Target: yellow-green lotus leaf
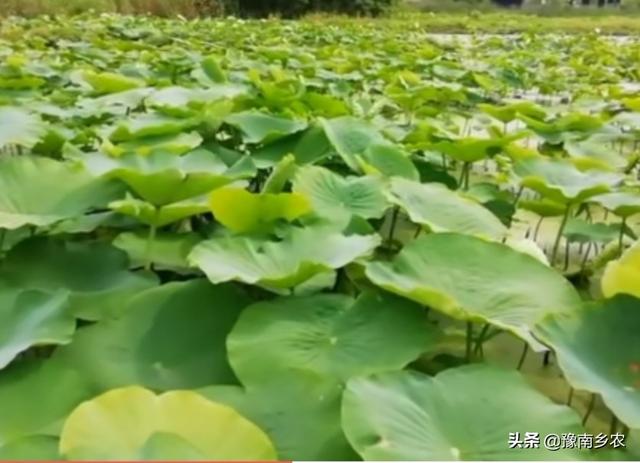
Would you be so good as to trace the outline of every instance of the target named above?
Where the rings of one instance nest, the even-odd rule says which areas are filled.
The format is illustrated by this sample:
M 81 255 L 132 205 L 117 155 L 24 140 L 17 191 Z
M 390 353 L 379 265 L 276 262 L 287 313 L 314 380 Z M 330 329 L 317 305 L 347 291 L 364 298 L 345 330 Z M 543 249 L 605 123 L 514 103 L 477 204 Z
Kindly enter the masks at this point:
M 640 298 L 640 242 L 638 242 L 632 247 L 626 251 L 620 259 L 608 263 L 605 269 L 601 282 L 602 291 L 605 297 L 611 297 L 617 294 L 623 293 L 632 295 Z
M 311 205 L 307 197 L 299 193 L 274 193 L 255 194 L 241 188 L 233 187 L 226 187 L 213 191 L 210 196 L 210 205 L 216 219 L 234 232 L 243 233 L 263 230 L 270 227 L 276 221 L 282 219 L 291 222 L 311 211 Z
M 146 389 L 135 386 L 110 391 L 77 407 L 67 418 L 60 438 L 60 454 L 71 460 L 142 460 L 160 446 L 174 458 L 192 459 L 195 454 L 205 460 L 241 460 L 248 461 L 276 459 L 276 453 L 272 443 L 262 430 L 230 407 L 213 402 L 192 391 L 176 391 L 158 395 Z

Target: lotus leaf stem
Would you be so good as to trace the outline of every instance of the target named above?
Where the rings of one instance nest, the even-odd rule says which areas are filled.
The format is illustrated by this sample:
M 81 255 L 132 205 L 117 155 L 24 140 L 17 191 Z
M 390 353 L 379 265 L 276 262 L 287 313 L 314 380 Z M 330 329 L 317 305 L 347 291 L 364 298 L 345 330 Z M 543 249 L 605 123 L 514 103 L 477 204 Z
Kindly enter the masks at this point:
M 626 226 L 626 218 L 627 217 L 623 218 L 621 223 L 619 237 L 619 252 L 621 256 L 623 254 L 624 244 L 624 233 Z
M 521 356 L 518 363 L 517 370 L 521 370 L 523 366 L 527 356 L 529 350 L 529 346 L 527 342 L 525 341 Z
M 473 325 L 471 321 L 467 322 L 466 341 L 466 359 L 467 363 L 470 363 L 472 359 L 472 352 L 473 330 Z
M 595 393 L 594 392 L 591 396 L 587 409 L 582 421 L 582 425 L 585 426 L 587 422 L 593 411 L 597 397 Z
M 151 270 L 152 264 L 152 260 L 153 245 L 155 240 L 157 229 L 157 224 L 151 224 L 146 244 L 145 255 L 145 270 Z
M 396 206 L 393 210 L 389 232 L 387 240 L 387 245 L 390 249 L 392 248 L 395 230 L 397 223 L 399 212 L 399 206 Z
M 575 390 L 574 389 L 571 385 L 569 388 L 569 392 L 567 401 L 567 405 L 571 407 L 572 403 L 574 395 Z
M 555 263 L 557 256 L 562 236 L 564 230 L 567 224 L 570 215 L 571 207 L 572 206 L 568 205 L 567 206 L 557 233 L 552 252 L 550 260 L 551 266 Z

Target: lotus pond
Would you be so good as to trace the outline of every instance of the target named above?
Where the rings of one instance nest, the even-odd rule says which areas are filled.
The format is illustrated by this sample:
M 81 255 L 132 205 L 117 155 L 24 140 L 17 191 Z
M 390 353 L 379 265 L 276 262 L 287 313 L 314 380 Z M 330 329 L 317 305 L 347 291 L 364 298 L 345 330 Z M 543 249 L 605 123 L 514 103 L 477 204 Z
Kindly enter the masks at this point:
M 418 23 L 390 21 L 309 21 L 173 20 L 105 16 L 6 20 L 0 30 L 0 459 L 139 460 L 475 460 L 638 459 L 640 418 L 640 186 L 640 39 L 612 39 L 598 34 L 434 37 Z M 564 448 L 554 451 L 532 443 L 509 445 L 515 434 L 561 435 Z M 625 434 L 625 445 L 590 446 L 585 436 Z

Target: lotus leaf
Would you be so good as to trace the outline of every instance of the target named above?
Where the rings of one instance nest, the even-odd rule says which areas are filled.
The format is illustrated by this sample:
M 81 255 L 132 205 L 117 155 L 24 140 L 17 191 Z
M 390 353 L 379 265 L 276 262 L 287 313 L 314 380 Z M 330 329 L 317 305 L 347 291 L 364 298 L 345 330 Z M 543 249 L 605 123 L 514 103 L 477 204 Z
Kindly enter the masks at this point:
M 299 370 L 316 374 L 321 377 L 345 381 L 351 377 L 382 371 L 400 369 L 434 345 L 437 340 L 434 329 L 427 321 L 424 311 L 419 305 L 397 297 L 380 293 L 365 293 L 355 300 L 343 295 L 320 295 L 292 298 L 283 298 L 256 304 L 250 307 L 243 313 L 228 339 L 229 357 L 235 371 L 244 384 L 259 384 L 276 375 L 285 375 L 290 372 Z
M 129 387 L 110 391 L 90 401 L 85 402 L 73 411 L 65 422 L 60 441 L 60 453 L 70 460 L 136 460 L 150 456 L 154 459 L 164 458 L 167 453 L 173 458 L 187 459 L 230 460 L 256 461 L 276 459 L 275 451 L 268 437 L 255 425 L 227 406 L 209 401 L 197 393 L 189 391 L 176 391 L 157 396 L 152 392 L 140 387 Z
M 527 341 L 537 350 L 543 350 L 542 346 L 531 336 L 530 330 L 546 313 L 576 310 L 580 305 L 580 298 L 571 284 L 553 270 L 529 255 L 518 252 L 505 245 L 465 235 L 443 233 L 422 236 L 409 244 L 390 262 L 371 262 L 366 265 L 366 275 L 375 284 L 387 290 L 409 298 L 462 320 L 483 321 L 513 332 Z
M 593 170 L 583 172 L 574 167 L 570 162 L 537 158 L 519 160 L 514 166 L 514 173 L 519 177 L 521 185 L 533 189 L 547 198 L 557 202 L 565 203 L 579 203 L 589 198 L 609 191 L 621 182 L 623 177 L 618 174 Z
M 620 420 L 632 428 L 640 428 L 640 343 L 638 343 L 638 330 L 640 330 L 640 299 L 627 295 L 618 295 L 612 299 L 586 304 L 582 309 L 571 313 L 553 314 L 544 319 L 535 329 L 535 335 L 555 351 L 560 367 L 573 387 L 602 395 L 604 401 Z
M 267 288 L 280 289 L 292 288 L 308 280 L 317 274 L 342 267 L 361 257 L 369 255 L 381 241 L 377 235 L 358 236 L 345 236 L 334 231 L 318 227 L 319 228 L 295 228 L 281 241 L 271 241 L 246 237 L 221 237 L 202 242 L 194 248 L 189 257 L 189 261 L 200 268 L 213 283 L 235 280 L 250 284 L 258 284 Z
M 122 196 L 122 185 L 109 181 L 93 178 L 81 166 L 69 163 L 56 161 L 42 157 L 20 156 L 0 158 L 0 228 L 15 229 L 28 225 L 40 227 L 51 225 L 62 220 L 77 217 L 94 208 L 104 206 L 110 201 Z
M 0 107 L 0 150 L 8 146 L 14 145 L 31 148 L 36 145 L 45 134 L 47 130 L 46 124 L 37 116 L 19 108 L 9 107 Z
M 629 249 L 617 260 L 612 261 L 607 264 L 601 281 L 601 286 L 603 294 L 608 298 L 621 293 L 633 295 L 640 298 L 640 242 L 638 242 Z
M 311 206 L 306 196 L 298 193 L 269 193 L 255 194 L 241 188 L 225 187 L 215 190 L 210 196 L 209 203 L 214 215 L 217 220 L 232 231 L 242 233 L 260 231 L 270 228 L 276 221 L 281 220 L 291 222 L 312 211 Z
M 517 372 L 507 371 L 484 365 L 472 365 L 447 370 L 434 377 L 411 371 L 394 372 L 350 379 L 345 391 L 342 407 L 342 422 L 347 438 L 365 460 L 411 461 L 416 460 L 532 460 L 579 459 L 580 451 L 571 449 L 554 452 L 546 449 L 541 445 L 537 448 L 510 447 L 508 443 L 510 433 L 519 433 L 522 439 L 527 432 L 539 433 L 541 437 L 549 434 L 578 433 L 582 430 L 577 413 L 565 406 L 556 404 L 529 386 Z
M 389 200 L 406 211 L 413 222 L 423 225 L 433 232 L 454 232 L 498 239 L 506 235 L 507 230 L 497 217 L 483 206 L 472 199 L 461 194 L 450 190 L 443 185 L 435 183 L 423 184 L 400 178 L 393 178 L 391 182 Z
M 235 377 L 228 364 L 225 343 L 227 336 L 245 305 L 249 302 L 245 296 L 231 286 L 214 286 L 205 280 L 194 280 L 184 283 L 172 283 L 146 291 L 131 299 L 120 318 L 113 320 L 106 320 L 79 330 L 72 344 L 56 352 L 56 359 L 78 370 L 94 388 L 99 391 L 136 384 L 157 390 L 188 389 L 214 384 L 236 384 Z
M 254 144 L 263 143 L 269 143 L 289 135 L 302 131 L 307 128 L 307 123 L 303 121 L 298 121 L 279 117 L 255 111 L 245 111 L 247 112 L 235 113 L 225 118 L 226 123 L 240 130 L 246 143 Z

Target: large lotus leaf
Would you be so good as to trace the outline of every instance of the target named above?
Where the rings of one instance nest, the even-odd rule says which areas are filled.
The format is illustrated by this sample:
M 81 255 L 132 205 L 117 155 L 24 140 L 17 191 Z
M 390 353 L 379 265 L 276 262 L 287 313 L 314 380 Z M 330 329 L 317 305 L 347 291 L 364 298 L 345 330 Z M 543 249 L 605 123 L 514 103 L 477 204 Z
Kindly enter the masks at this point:
M 106 153 L 113 156 L 121 156 L 128 153 L 143 156 L 158 152 L 164 152 L 176 155 L 181 155 L 197 148 L 202 143 L 203 139 L 199 133 L 195 132 L 186 132 L 176 134 L 153 136 L 141 138 L 114 144 L 106 139 L 100 148 Z
M 145 98 L 154 90 L 150 88 L 138 88 L 130 90 L 106 95 L 96 98 L 85 98 L 78 100 L 75 106 L 76 113 L 81 117 L 97 116 L 108 114 L 116 116 L 124 116 L 140 105 Z
M 623 181 L 623 176 L 618 174 L 594 170 L 580 171 L 569 162 L 565 161 L 540 158 L 529 158 L 518 161 L 514 166 L 514 173 L 519 177 L 521 185 L 532 189 L 554 201 L 565 203 L 579 203 L 593 196 L 608 192 L 613 187 Z
M 283 289 L 297 286 L 318 274 L 342 267 L 359 258 L 369 255 L 381 241 L 378 235 L 360 235 L 344 236 L 331 229 L 317 228 L 295 228 L 281 241 L 271 241 L 240 236 L 234 237 L 226 236 L 205 241 L 196 246 L 189 257 L 189 261 L 203 270 L 209 279 L 215 283 L 236 280 L 251 284 L 259 284 L 266 287 Z
M 611 149 L 610 143 L 612 142 L 611 137 L 599 137 L 595 136 L 585 140 L 573 140 L 564 142 L 563 147 L 579 166 L 590 166 L 597 169 L 608 170 L 622 169 L 626 166 L 627 162 L 624 156 Z
M 466 320 L 483 321 L 513 332 L 527 341 L 538 351 L 543 347 L 530 335 L 530 328 L 547 313 L 573 310 L 580 306 L 580 298 L 571 284 L 555 271 L 531 256 L 514 250 L 508 246 L 465 235 L 444 233 L 424 235 L 410 243 L 390 262 L 373 262 L 367 264 L 366 274 L 373 283 L 395 293 L 402 295 L 459 319 Z
M 177 272 L 192 272 L 187 258 L 194 246 L 203 241 L 203 237 L 196 233 L 160 233 L 156 235 L 150 250 L 148 243 L 148 232 L 144 232 L 128 232 L 122 233 L 115 238 L 112 244 L 127 253 L 131 261 L 131 267 L 141 267 L 151 262 L 155 270 L 165 269 Z
M 619 224 L 591 223 L 574 217 L 570 217 L 562 234 L 570 241 L 579 242 L 591 242 L 608 243 L 619 238 L 620 231 Z
M 47 226 L 63 220 L 80 216 L 92 208 L 106 205 L 110 201 L 121 196 L 123 192 L 121 184 L 103 179 L 95 179 L 79 165 L 61 162 L 42 157 L 18 156 L 0 158 L 0 228 L 16 229 L 26 225 Z
M 196 150 L 183 156 L 179 156 L 164 152 L 156 152 L 146 156 L 127 154 L 116 158 L 98 153 L 84 155 L 82 159 L 88 170 L 97 176 L 104 175 L 120 179 L 144 200 L 158 206 L 170 204 L 204 194 L 239 179 L 251 177 L 256 171 L 249 157 L 242 158 L 230 168 L 216 155 L 205 150 Z
M 291 154 L 295 157 L 296 164 L 301 165 L 311 164 L 324 158 L 332 154 L 333 149 L 322 128 L 318 126 L 311 126 L 305 130 L 283 138 L 263 146 L 252 152 L 252 158 L 260 168 L 268 168 L 274 165 L 287 155 Z
M 214 386 L 205 388 L 198 391 L 211 400 L 229 405 L 262 428 L 273 441 L 280 459 L 285 460 L 316 461 L 356 461 L 357 456 L 348 443 L 342 429 L 340 419 L 340 408 L 343 386 L 318 377 L 298 373 L 294 375 L 278 376 L 271 377 L 267 381 L 244 388 L 237 386 Z
M 158 114 L 148 113 L 141 113 L 126 119 L 119 120 L 115 126 L 110 131 L 108 138 L 113 142 L 124 142 L 141 138 L 168 135 L 186 132 L 193 129 L 198 126 L 199 122 L 194 119 L 170 117 Z
M 33 346 L 61 344 L 69 344 L 76 327 L 75 318 L 68 312 L 68 292 L 61 290 L 54 293 L 0 286 L 0 370 L 6 367 L 17 355 Z
M 297 171 L 292 191 L 300 193 L 311 199 L 314 211 L 319 215 L 329 218 L 345 215 L 349 217 L 354 216 L 366 219 L 382 217 L 389 204 L 384 192 L 386 187 L 381 178 L 372 176 L 358 177 L 342 177 L 325 168 L 313 166 L 306 166 Z
M 447 370 L 434 377 L 411 371 L 403 371 L 351 379 L 345 390 L 342 407 L 343 428 L 350 442 L 365 460 L 411 461 L 418 460 L 538 460 L 579 459 L 580 452 L 572 449 L 554 452 L 546 449 L 541 443 L 537 448 L 509 448 L 510 433 L 519 433 L 521 439 L 528 433 L 538 433 L 542 437 L 550 434 L 583 433 L 577 413 L 568 407 L 556 404 L 529 386 L 518 373 L 484 365 L 472 365 Z
M 215 84 L 206 89 L 190 88 L 175 86 L 162 88 L 155 91 L 146 99 L 145 103 L 152 107 L 179 109 L 187 107 L 197 107 L 217 100 L 229 98 L 234 98 L 246 92 L 246 88 L 236 84 Z
M 504 146 L 512 142 L 515 137 L 494 138 L 488 139 L 470 137 L 453 140 L 444 140 L 433 143 L 429 147 L 431 150 L 443 153 L 452 158 L 464 162 L 475 162 L 492 156 L 501 152 Z
M 63 420 L 79 403 L 92 395 L 92 391 L 79 374 L 71 369 L 50 360 L 32 360 L 17 363 L 8 367 L 0 376 L 0 408 L 2 412 L 0 422 L 0 448 L 19 439 L 37 434 L 48 435 L 57 435 Z
M 530 211 L 544 218 L 560 216 L 564 214 L 566 210 L 566 205 L 546 198 L 540 199 L 531 199 L 533 200 L 521 199 L 518 203 L 518 208 Z
M 249 461 L 276 460 L 276 454 L 272 443 L 262 430 L 228 406 L 209 401 L 196 392 L 186 391 L 168 392 L 158 396 L 148 390 L 138 387 L 129 387 L 110 391 L 90 401 L 85 402 L 73 411 L 65 423 L 60 442 L 60 453 L 69 460 L 139 460 L 151 456 L 155 459 L 164 459 L 168 452 L 173 459 L 191 459 L 196 455 L 205 460 Z
M 375 126 L 365 121 L 349 116 L 345 116 L 328 120 L 321 120 L 326 135 L 335 150 L 349 167 L 356 172 L 377 172 L 390 176 L 402 176 L 408 178 L 415 179 L 419 177 L 417 170 L 410 160 L 407 154 L 395 146 L 381 134 Z
M 156 285 L 158 280 L 152 275 L 132 273 L 128 270 L 129 264 L 126 254 L 108 244 L 92 242 L 59 241 L 39 238 L 23 241 L 11 250 L 0 268 L 0 276 L 3 280 L 20 287 L 48 291 L 54 291 L 62 288 L 69 291 L 70 312 L 82 319 L 97 320 L 121 313 L 126 302 L 130 297 L 138 292 Z
M 629 294 L 640 298 L 640 242 L 637 242 L 618 259 L 607 263 L 601 282 L 602 291 L 605 297 L 611 297 L 617 294 Z
M 550 143 L 557 144 L 567 140 L 575 139 L 575 133 L 582 136 L 596 132 L 603 126 L 603 120 L 597 117 L 588 114 L 572 113 L 557 118 L 550 121 L 543 121 L 529 117 L 523 114 L 519 114 L 519 119 L 523 121 L 527 126 L 530 129 Z
M 113 210 L 128 216 L 134 217 L 144 224 L 157 227 L 161 227 L 181 220 L 192 216 L 209 212 L 209 208 L 206 197 L 196 197 L 157 207 L 150 203 L 139 199 L 134 198 L 129 195 L 124 199 L 109 203 L 109 207 Z
M 497 239 L 506 235 L 507 229 L 494 214 L 477 202 L 457 192 L 449 190 L 446 186 L 436 183 L 423 184 L 400 178 L 393 178 L 391 182 L 389 197 L 392 203 L 396 204 L 405 210 L 413 222 L 423 225 L 434 232 L 455 232 Z
M 225 187 L 213 191 L 210 196 L 209 203 L 216 220 L 232 231 L 242 233 L 267 230 L 273 226 L 276 221 L 281 220 L 291 222 L 311 212 L 311 205 L 306 196 L 298 193 L 252 193 L 242 188 L 232 187 Z
M 205 280 L 193 280 L 183 283 L 170 283 L 142 293 L 130 301 L 122 317 L 114 320 L 106 320 L 78 330 L 72 344 L 57 351 L 56 358 L 82 373 L 97 391 L 137 384 L 157 390 L 188 389 L 214 384 L 236 384 L 236 379 L 228 363 L 225 344 L 227 336 L 243 309 L 249 302 L 243 294 L 231 286 L 214 286 Z
M 640 194 L 633 192 L 612 192 L 590 198 L 593 202 L 601 205 L 615 214 L 620 217 L 627 218 L 635 214 L 640 213 Z
M 244 384 L 260 384 L 275 375 L 282 375 L 300 370 L 324 377 L 344 381 L 354 376 L 400 369 L 418 357 L 437 341 L 433 328 L 428 322 L 424 309 L 419 305 L 392 295 L 377 293 L 365 293 L 356 300 L 344 295 L 330 294 L 282 298 L 252 305 L 242 314 L 228 339 L 229 358 L 234 370 Z
M 255 111 L 246 111 L 232 114 L 224 119 L 226 123 L 237 128 L 242 133 L 244 142 L 250 144 L 265 143 L 269 143 L 289 135 L 302 131 L 307 128 L 308 124 L 304 121 L 287 119 Z
M 47 131 L 47 127 L 38 116 L 31 114 L 25 110 L 13 107 L 0 107 L 0 150 L 8 146 L 15 145 L 31 148 L 37 144 Z
M 382 145 L 373 145 L 367 148 L 362 156 L 357 156 L 358 163 L 362 171 L 367 174 L 374 174 L 383 175 L 391 177 L 403 177 L 412 180 L 419 180 L 419 172 L 409 157 L 409 154 L 399 147 L 387 143 Z
M 572 313 L 554 314 L 544 319 L 537 327 L 535 331 L 536 336 L 553 349 L 556 354 L 559 365 L 570 383 L 575 388 L 601 394 L 605 403 L 616 415 L 619 419 L 632 428 L 640 428 L 640 343 L 637 336 L 640 331 L 640 299 L 626 295 L 620 295 L 613 298 L 595 303 L 585 304 L 583 308 Z
M 20 461 L 56 461 L 60 459 L 58 451 L 58 438 L 50 436 L 37 435 L 21 438 L 0 446 L 0 461 L 11 461 L 15 462 Z
M 107 72 L 98 73 L 91 71 L 86 71 L 82 76 L 85 81 L 99 94 L 109 94 L 116 93 L 138 88 L 142 87 L 146 84 L 139 79 L 134 78 L 115 73 Z

